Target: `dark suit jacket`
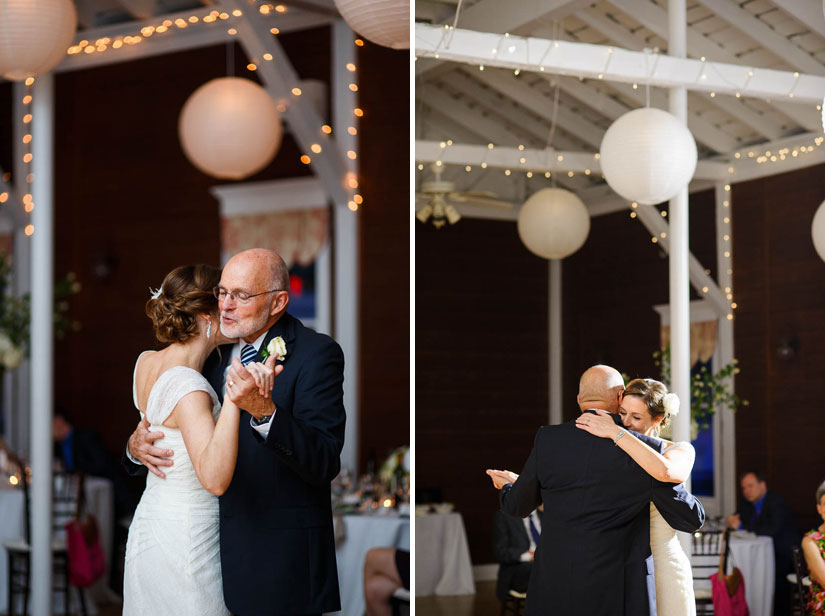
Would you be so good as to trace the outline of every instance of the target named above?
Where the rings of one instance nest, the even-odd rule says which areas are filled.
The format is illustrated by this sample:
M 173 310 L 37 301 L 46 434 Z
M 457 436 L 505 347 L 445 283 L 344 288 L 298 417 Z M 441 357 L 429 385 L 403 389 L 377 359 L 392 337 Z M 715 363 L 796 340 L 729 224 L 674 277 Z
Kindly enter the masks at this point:
M 652 501 L 669 524 L 679 531 L 694 532 L 705 522 L 703 506 L 680 485 L 662 483 L 655 480 L 609 439 L 599 438 L 575 427 L 575 421 L 540 428 L 523 471 L 516 483 L 501 490 L 501 511 L 522 518 L 543 502 L 545 507 L 540 542 L 536 553 L 529 585 L 526 612 L 527 616 L 538 616 L 552 612 L 554 616 L 606 616 L 655 614 L 655 589 L 649 545 L 649 505 Z M 664 445 L 660 440 L 635 435 L 662 452 Z
M 220 500 L 220 539 L 224 596 L 227 607 L 236 615 L 291 615 L 337 611 L 340 606 L 331 509 L 330 482 L 339 472 L 344 437 L 343 376 L 344 359 L 340 347 L 331 338 L 304 327 L 299 321 L 286 313 L 266 334 L 261 350 L 276 336 L 283 336 L 287 350 L 283 372 L 276 378 L 272 396 L 277 409 L 266 441 L 250 426 L 250 414 L 241 412 L 237 463 L 231 484 Z M 208 358 L 203 372 L 222 400 L 224 389 L 224 368 L 228 365 L 231 347 L 226 345 Z
M 760 515 L 756 518 L 754 505 L 744 499 L 740 500 L 737 512 L 740 516 L 743 528 L 758 535 L 771 536 L 774 541 L 774 549 L 777 574 L 784 578 L 785 574 L 791 572 L 793 564 L 792 555 L 792 546 L 800 544 L 801 539 L 795 527 L 790 509 L 784 499 L 778 494 L 769 490 L 766 494 Z
M 513 586 L 513 578 L 521 574 L 520 571 L 531 570 L 532 563 L 521 561 L 521 556 L 530 549 L 530 541 L 522 519 L 511 517 L 497 510 L 494 515 L 493 538 L 493 549 L 494 555 L 499 564 L 499 569 L 496 588 L 496 594 L 500 601 L 505 601 L 508 592 Z M 539 519 L 543 521 L 539 511 Z

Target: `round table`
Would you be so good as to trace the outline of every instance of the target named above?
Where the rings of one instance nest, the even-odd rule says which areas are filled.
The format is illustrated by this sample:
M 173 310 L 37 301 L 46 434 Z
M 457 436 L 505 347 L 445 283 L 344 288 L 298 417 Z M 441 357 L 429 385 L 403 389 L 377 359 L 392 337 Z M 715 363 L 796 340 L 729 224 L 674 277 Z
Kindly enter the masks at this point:
M 456 513 L 416 515 L 415 596 L 475 594 L 475 589 L 472 567 L 465 529 L 461 515 Z

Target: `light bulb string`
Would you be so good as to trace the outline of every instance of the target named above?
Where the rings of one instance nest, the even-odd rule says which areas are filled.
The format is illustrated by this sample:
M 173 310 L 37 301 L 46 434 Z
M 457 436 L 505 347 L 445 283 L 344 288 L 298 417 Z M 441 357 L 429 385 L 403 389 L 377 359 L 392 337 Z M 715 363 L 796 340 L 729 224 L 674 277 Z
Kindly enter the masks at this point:
M 449 37 L 445 45 L 445 49 L 449 49 L 451 44 L 458 21 L 463 1 L 464 0 L 459 0 L 457 6 L 451 30 L 450 29 Z

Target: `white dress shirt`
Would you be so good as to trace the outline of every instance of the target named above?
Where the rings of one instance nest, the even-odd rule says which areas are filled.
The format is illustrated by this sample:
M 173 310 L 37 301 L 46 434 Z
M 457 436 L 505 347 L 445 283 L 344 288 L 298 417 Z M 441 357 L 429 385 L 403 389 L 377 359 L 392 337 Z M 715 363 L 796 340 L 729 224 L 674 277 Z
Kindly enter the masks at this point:
M 521 555 L 520 560 L 523 562 L 531 562 L 536 549 L 536 545 L 531 532 L 529 522 L 531 517 L 537 530 L 541 533 L 541 523 L 536 509 L 527 517 L 522 520 L 530 543 L 529 550 Z

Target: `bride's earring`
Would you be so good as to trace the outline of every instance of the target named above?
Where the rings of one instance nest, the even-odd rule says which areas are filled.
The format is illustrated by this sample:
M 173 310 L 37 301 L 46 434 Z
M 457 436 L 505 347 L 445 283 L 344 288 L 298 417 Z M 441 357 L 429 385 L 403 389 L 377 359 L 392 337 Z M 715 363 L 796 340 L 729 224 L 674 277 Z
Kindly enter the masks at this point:
M 207 339 L 209 339 L 211 336 L 211 319 L 208 323 L 206 334 Z

